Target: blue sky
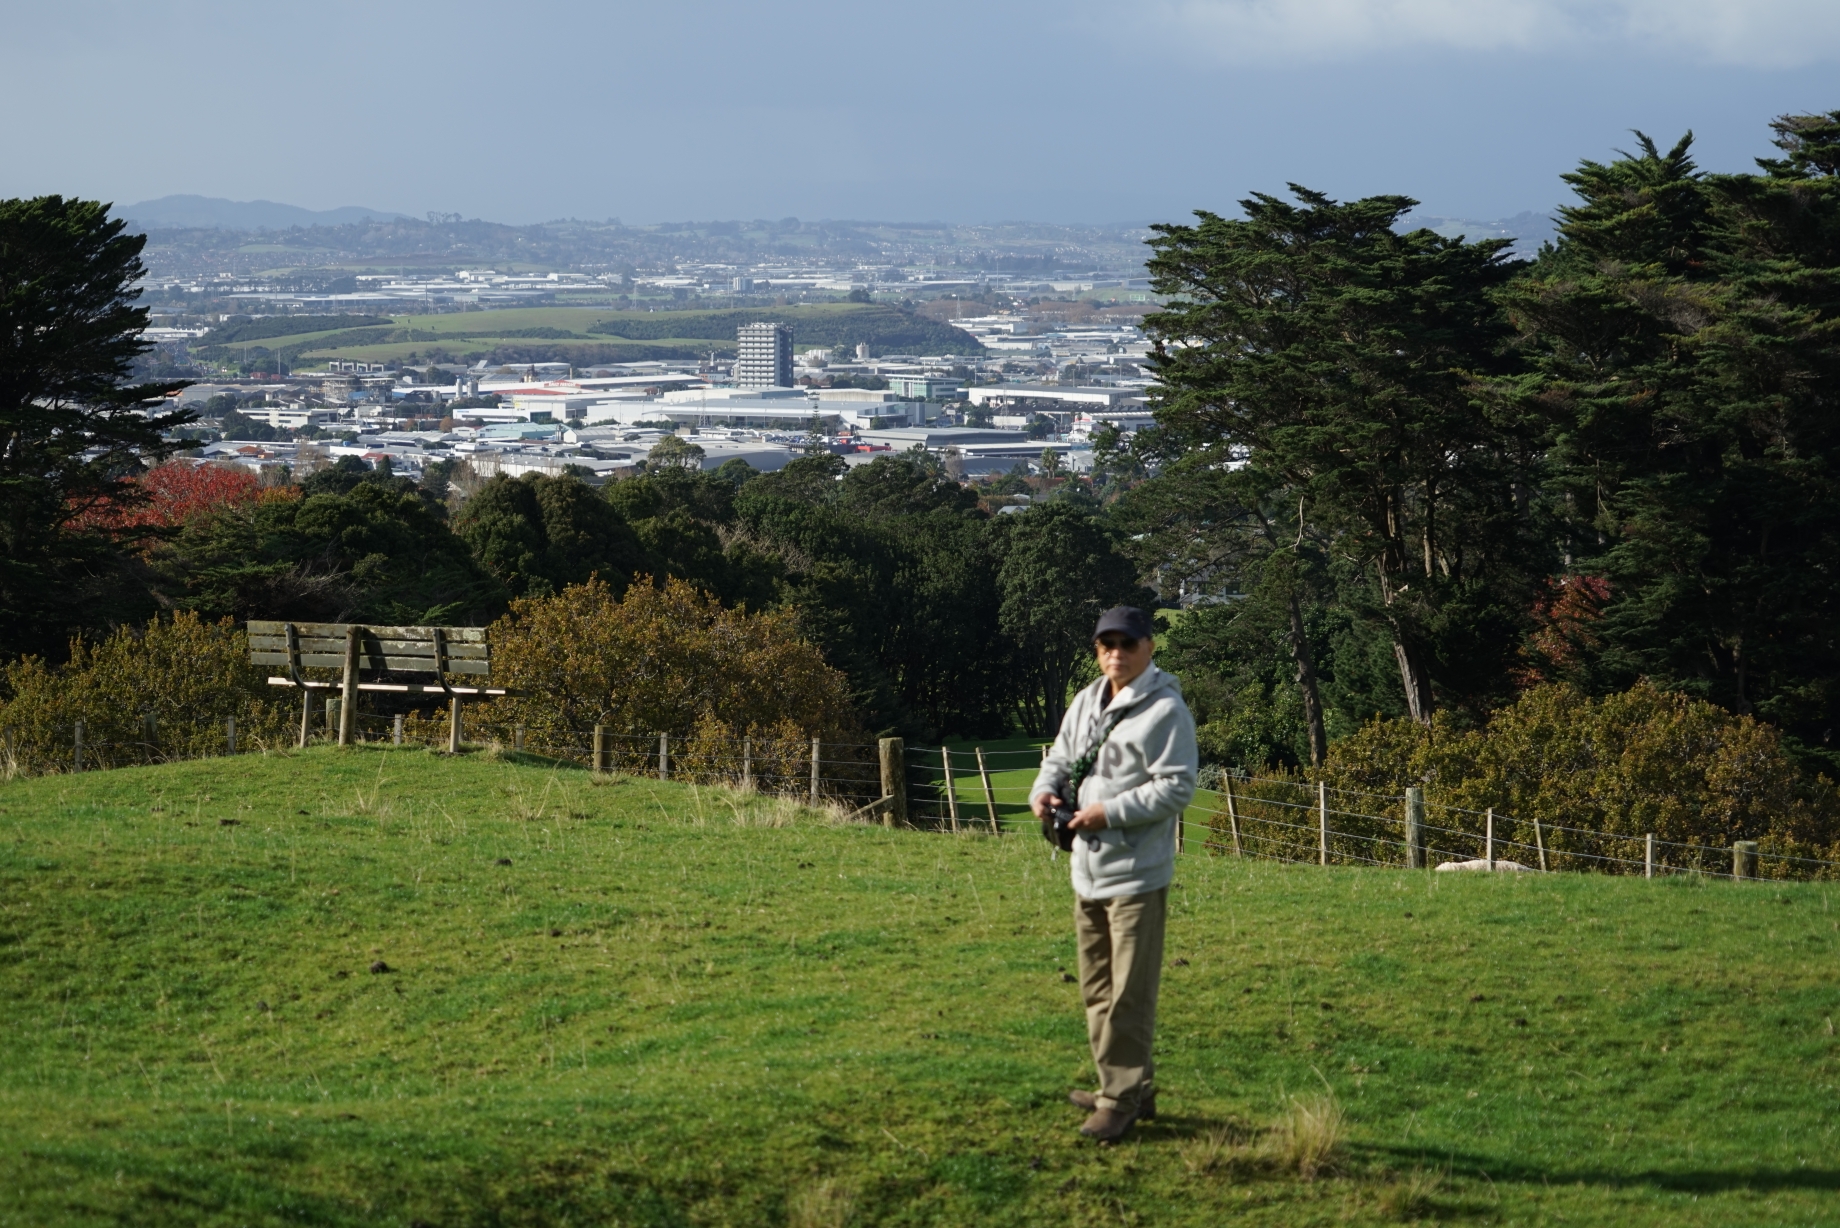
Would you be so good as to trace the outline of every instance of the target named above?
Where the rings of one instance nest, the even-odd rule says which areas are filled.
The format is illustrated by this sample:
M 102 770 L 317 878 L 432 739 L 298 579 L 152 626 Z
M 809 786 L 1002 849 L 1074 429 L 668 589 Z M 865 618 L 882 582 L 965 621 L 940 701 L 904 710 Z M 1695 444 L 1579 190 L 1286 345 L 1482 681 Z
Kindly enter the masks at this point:
M 634 221 L 770 217 L 1102 222 L 1172 218 L 1296 181 L 1341 196 L 1398 191 L 1421 199 L 1426 213 L 1486 219 L 1550 207 L 1565 197 L 1557 176 L 1583 158 L 1608 158 L 1638 127 L 1667 142 L 1691 127 L 1707 169 L 1744 169 L 1767 148 L 1767 120 L 1776 113 L 1840 108 L 1840 0 L 1057 0 L 932 0 L 630 3 L 326 0 L 10 4 L 0 45 L 0 195 L 79 194 L 127 203 L 179 192 L 321 207 L 349 204 L 524 222 L 570 216 Z

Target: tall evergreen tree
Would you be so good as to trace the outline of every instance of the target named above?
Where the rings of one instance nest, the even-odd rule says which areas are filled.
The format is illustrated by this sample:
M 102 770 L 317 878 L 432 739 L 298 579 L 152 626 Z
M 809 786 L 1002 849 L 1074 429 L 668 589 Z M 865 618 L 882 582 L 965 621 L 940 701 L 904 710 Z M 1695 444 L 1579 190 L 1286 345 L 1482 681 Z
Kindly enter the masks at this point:
M 193 419 L 187 411 L 166 412 L 163 397 L 184 384 L 131 384 L 132 362 L 150 346 L 139 337 L 147 321 L 147 309 L 135 306 L 145 236 L 125 234 L 124 222 L 109 218 L 107 204 L 50 196 L 0 201 L 0 653 L 57 651 L 68 632 L 108 612 L 93 604 L 94 587 L 110 571 L 117 554 L 108 537 L 78 528 L 84 512 L 103 500 L 131 497 L 119 479 L 163 453 L 162 433 Z
M 1690 158 L 1691 134 L 1666 151 L 1638 132 L 1638 150 L 1606 165 L 1588 162 L 1566 177 L 1580 200 L 1561 212 L 1560 238 L 1507 300 L 1533 374 L 1523 390 L 1552 422 L 1551 483 L 1572 567 L 1607 577 L 1611 591 L 1601 622 L 1604 680 L 1613 686 L 1645 675 L 1780 723 L 1808 744 L 1829 742 L 1840 714 L 1840 649 L 1831 630 L 1840 612 L 1840 333 L 1840 182 L 1835 179 L 1837 116 L 1784 117 L 1774 124 L 1785 157 L 1762 161 L 1763 175 L 1701 175 Z
M 1146 323 L 1157 345 L 1151 362 L 1162 385 L 1157 446 L 1167 460 L 1186 455 L 1189 467 L 1250 465 L 1269 480 L 1258 501 L 1300 506 L 1300 520 L 1348 564 L 1340 600 L 1383 628 L 1391 639 L 1408 713 L 1426 723 L 1442 698 L 1481 709 L 1500 695 L 1541 564 L 1528 495 L 1537 444 L 1513 404 L 1484 396 L 1481 378 L 1498 372 L 1506 328 L 1492 296 L 1516 271 L 1501 240 L 1468 243 L 1395 228 L 1414 200 L 1390 195 L 1343 203 L 1293 185 L 1299 205 L 1261 194 L 1242 202 L 1243 220 L 1199 212 L 1197 225 L 1157 225 L 1150 268 L 1155 287 L 1172 300 Z

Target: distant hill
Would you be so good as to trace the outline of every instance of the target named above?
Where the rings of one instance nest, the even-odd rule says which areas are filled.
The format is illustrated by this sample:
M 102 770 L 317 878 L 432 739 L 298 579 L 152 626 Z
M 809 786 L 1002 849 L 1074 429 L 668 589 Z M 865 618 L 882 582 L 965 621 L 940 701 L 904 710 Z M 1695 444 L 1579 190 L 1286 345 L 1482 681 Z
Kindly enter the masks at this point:
M 236 230 L 285 229 L 292 226 L 339 225 L 398 218 L 406 215 L 353 206 L 317 211 L 264 200 L 242 202 L 194 195 L 172 195 L 115 209 L 117 215 L 140 226 L 152 229 L 174 229 L 195 228 Z

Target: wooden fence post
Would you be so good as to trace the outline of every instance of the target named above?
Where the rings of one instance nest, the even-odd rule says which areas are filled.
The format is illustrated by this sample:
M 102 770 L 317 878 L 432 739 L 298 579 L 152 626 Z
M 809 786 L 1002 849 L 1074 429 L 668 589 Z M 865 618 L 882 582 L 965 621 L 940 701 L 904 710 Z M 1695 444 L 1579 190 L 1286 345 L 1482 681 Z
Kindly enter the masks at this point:
M 514 726 L 513 735 L 513 750 L 520 753 L 524 751 L 525 738 L 525 726 L 521 723 Z
M 227 754 L 233 756 L 237 753 L 236 748 L 236 721 L 234 715 L 227 717 L 226 732 L 226 738 Z
M 811 740 L 811 756 L 809 790 L 809 805 L 816 807 L 819 803 L 820 789 L 821 740 L 815 737 Z
M 951 830 L 956 834 L 960 829 L 959 814 L 949 748 L 942 745 L 941 750 L 945 792 L 948 808 Z
M 1493 871 L 1495 857 L 1494 820 L 1493 808 L 1486 808 L 1485 822 L 1485 860 L 1489 869 Z
M 1540 819 L 1536 816 L 1533 820 L 1534 831 L 1539 860 L 1539 867 L 1542 872 L 1548 872 L 1547 854 L 1543 839 L 1543 831 Z
M 1733 843 L 1733 877 L 1737 880 L 1755 879 L 1758 875 L 1759 853 L 1759 841 L 1740 840 Z
M 457 695 L 450 697 L 450 724 L 448 753 L 456 755 L 460 753 L 462 741 L 462 707 L 460 699 Z
M 741 787 L 744 791 L 752 792 L 755 788 L 751 750 L 751 737 L 743 739 L 742 760 Z
M 668 734 L 660 732 L 659 736 L 658 751 L 657 776 L 660 781 L 668 780 L 670 775 L 670 768 Z
M 4 772 L 5 778 L 11 779 L 18 775 L 17 747 L 15 734 L 13 728 L 9 727 L 4 730 L 3 738 L 5 759 Z
M 992 834 L 1000 834 L 1000 827 L 994 800 L 994 794 L 984 754 L 981 747 L 976 747 L 975 753 L 991 830 Z
M 85 722 L 79 718 L 74 724 L 73 765 L 73 771 L 79 773 L 83 770 L 83 763 Z
M 404 715 L 399 713 L 393 717 L 393 744 L 399 746 L 403 744 L 404 736 Z
M 151 756 L 157 745 L 158 727 L 156 712 L 149 710 L 143 714 L 142 725 L 142 731 L 143 741 L 146 745 Z
M 606 735 L 606 726 L 597 723 L 593 729 L 592 756 L 592 770 L 597 774 L 605 774 L 609 769 Z
M 1655 852 L 1655 836 L 1652 832 L 1645 835 L 1644 877 L 1651 880 L 1654 876 Z
M 1234 855 L 1244 857 L 1231 775 L 1222 775 Z
M 1406 864 L 1408 869 L 1422 869 L 1426 867 L 1427 858 L 1423 836 L 1424 810 L 1425 805 L 1422 787 L 1408 787 L 1405 796 L 1405 840 Z
M 1329 835 L 1326 793 L 1326 782 L 1319 781 L 1318 815 L 1319 823 L 1319 864 L 1327 867 L 1329 856 Z
M 338 696 L 327 695 L 323 701 L 324 709 L 324 733 L 329 740 L 335 739 L 337 730 L 341 700 Z
M 338 732 L 337 737 L 338 745 L 347 746 L 351 744 L 357 706 L 358 665 L 360 637 L 360 628 L 356 625 L 348 625 L 346 634 Z
M 884 825 L 889 827 L 906 826 L 908 821 L 905 779 L 904 740 L 900 738 L 882 738 L 878 743 L 883 799 L 887 802 L 884 811 Z
M 302 691 L 302 712 L 298 743 L 299 748 L 304 748 L 308 746 L 311 733 L 311 727 L 313 712 L 313 691 L 303 686 Z

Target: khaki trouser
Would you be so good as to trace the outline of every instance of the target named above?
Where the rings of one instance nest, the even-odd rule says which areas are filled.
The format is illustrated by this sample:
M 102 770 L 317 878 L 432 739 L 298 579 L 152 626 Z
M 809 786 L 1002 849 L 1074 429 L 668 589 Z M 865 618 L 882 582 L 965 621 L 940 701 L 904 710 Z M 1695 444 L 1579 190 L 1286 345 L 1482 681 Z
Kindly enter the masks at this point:
M 1099 1077 L 1098 1106 L 1133 1111 L 1154 1086 L 1153 1037 L 1165 932 L 1167 888 L 1144 894 L 1100 900 L 1076 898 L 1075 913 L 1081 989 L 1087 1015 L 1090 1046 Z

